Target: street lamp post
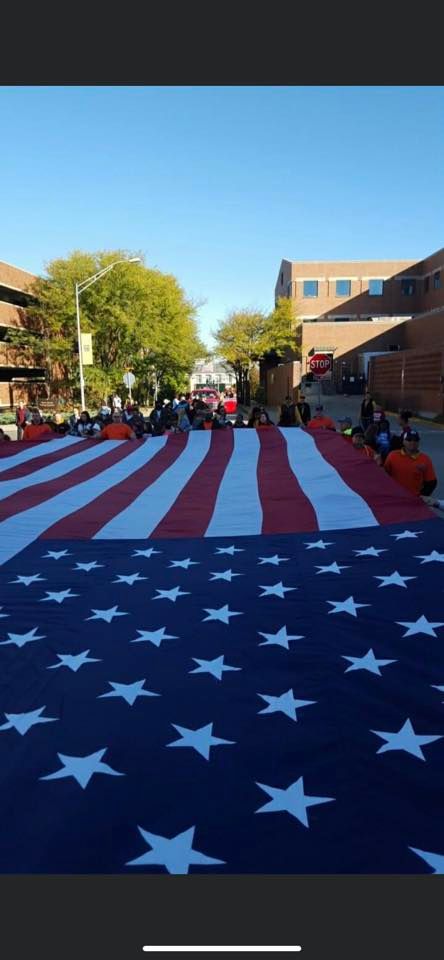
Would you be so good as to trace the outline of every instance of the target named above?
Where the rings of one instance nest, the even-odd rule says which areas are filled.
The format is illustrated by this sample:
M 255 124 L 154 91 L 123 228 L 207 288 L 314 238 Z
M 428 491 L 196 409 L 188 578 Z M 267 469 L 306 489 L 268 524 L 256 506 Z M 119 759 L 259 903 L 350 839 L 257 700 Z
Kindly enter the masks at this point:
M 128 259 L 123 259 L 113 262 L 106 267 L 99 271 L 94 275 L 80 282 L 75 282 L 75 294 L 76 306 L 77 328 L 78 349 L 79 357 L 79 369 L 81 404 L 82 411 L 85 409 L 85 398 L 82 349 L 81 336 L 80 313 L 79 297 L 88 287 L 92 285 L 113 269 L 117 265 L 123 263 L 136 263 L 141 261 L 141 258 L 132 258 Z

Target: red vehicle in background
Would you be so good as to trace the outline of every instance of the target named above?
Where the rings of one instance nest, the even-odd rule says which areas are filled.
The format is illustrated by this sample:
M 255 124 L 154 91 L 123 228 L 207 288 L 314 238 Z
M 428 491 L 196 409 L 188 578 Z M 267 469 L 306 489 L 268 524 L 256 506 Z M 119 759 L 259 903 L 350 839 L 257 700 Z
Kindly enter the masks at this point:
M 208 406 L 211 411 L 215 411 L 220 403 L 223 402 L 227 414 L 232 414 L 236 412 L 237 408 L 237 399 L 232 391 L 228 391 L 223 400 L 220 394 L 215 388 L 209 387 L 203 387 L 195 390 L 192 395 L 192 399 L 200 399 Z
M 192 394 L 192 399 L 198 399 L 203 401 L 211 411 L 215 411 L 220 401 L 220 394 L 213 388 L 207 387 L 195 389 Z

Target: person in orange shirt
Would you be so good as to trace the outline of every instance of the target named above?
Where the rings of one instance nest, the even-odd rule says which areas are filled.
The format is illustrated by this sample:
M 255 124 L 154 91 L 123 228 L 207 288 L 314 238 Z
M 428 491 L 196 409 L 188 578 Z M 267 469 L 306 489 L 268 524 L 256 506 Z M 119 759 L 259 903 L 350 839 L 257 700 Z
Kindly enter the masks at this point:
M 364 431 L 362 427 L 358 426 L 352 428 L 351 437 L 351 442 L 354 448 L 370 459 L 375 459 L 375 451 L 365 443 Z
M 50 439 L 56 437 L 49 424 L 43 422 L 43 419 L 38 411 L 33 411 L 31 418 L 31 423 L 27 424 L 24 429 L 22 439 L 24 441 L 38 441 L 44 439 Z
M 391 476 L 402 486 L 416 496 L 430 496 L 437 484 L 437 480 L 431 457 L 419 451 L 419 445 L 420 437 L 417 431 L 412 430 L 404 433 L 402 449 L 390 452 L 385 460 L 384 469 Z
M 315 413 L 314 418 L 309 421 L 307 425 L 308 429 L 328 429 L 334 431 L 336 430 L 334 422 L 331 418 L 324 414 L 323 408 L 322 404 L 315 407 Z
M 122 423 L 122 414 L 117 410 L 112 413 L 112 422 L 104 427 L 98 435 L 96 439 L 107 440 L 135 440 L 136 436 L 133 430 L 126 424 Z

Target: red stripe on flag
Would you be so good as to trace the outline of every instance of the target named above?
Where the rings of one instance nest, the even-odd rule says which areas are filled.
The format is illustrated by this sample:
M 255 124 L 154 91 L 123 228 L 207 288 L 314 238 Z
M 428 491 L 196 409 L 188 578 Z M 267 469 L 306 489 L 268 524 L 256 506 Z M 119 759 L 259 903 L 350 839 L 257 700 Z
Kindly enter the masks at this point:
M 89 539 L 94 537 L 103 526 L 128 507 L 139 495 L 165 472 L 181 454 L 187 442 L 187 434 L 170 434 L 166 443 L 152 459 L 123 480 L 113 486 L 111 490 L 99 495 L 86 506 L 57 522 L 45 531 L 41 539 Z M 141 515 L 141 525 L 143 528 L 143 515 Z
M 394 481 L 386 474 L 383 468 L 378 466 L 368 458 L 354 449 L 352 445 L 343 438 L 327 430 L 314 430 L 309 432 L 323 458 L 336 469 L 344 482 L 368 504 L 379 524 L 390 524 L 419 521 L 434 519 L 434 515 L 421 499 L 415 497 Z
M 9 496 L 0 502 L 0 522 L 38 505 L 75 486 L 99 474 L 128 456 L 134 451 L 133 442 L 129 441 L 115 449 L 56 479 L 31 486 Z
M 260 443 L 260 451 L 257 471 L 259 492 L 263 513 L 262 534 L 305 532 L 313 532 L 319 529 L 315 511 L 310 501 L 303 491 L 292 470 L 289 463 L 285 438 L 278 430 L 272 429 L 257 430 Z
M 212 517 L 219 488 L 226 468 L 232 454 L 234 441 L 232 428 L 212 431 L 210 447 L 203 461 L 180 493 L 172 507 L 159 523 L 152 533 L 150 538 L 170 538 L 203 537 Z
M 0 460 L 13 456 L 20 452 L 21 450 L 26 449 L 28 445 L 21 442 L 22 441 L 11 440 L 5 442 L 1 442 L 0 447 Z
M 20 478 L 31 474 L 40 469 L 72 456 L 81 452 L 84 448 L 81 444 L 92 447 L 96 445 L 97 441 L 86 439 L 78 443 L 68 445 L 65 449 L 60 449 L 57 451 L 43 455 L 17 465 L 2 473 L 0 477 L 1 482 Z

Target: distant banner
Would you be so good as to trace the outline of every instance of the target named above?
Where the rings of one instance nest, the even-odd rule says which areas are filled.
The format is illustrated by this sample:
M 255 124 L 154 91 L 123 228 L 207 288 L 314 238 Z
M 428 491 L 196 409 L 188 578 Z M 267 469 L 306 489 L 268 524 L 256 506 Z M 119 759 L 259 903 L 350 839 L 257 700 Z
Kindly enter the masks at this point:
M 92 333 L 84 333 L 81 335 L 82 347 L 82 355 L 83 365 L 93 365 L 92 337 Z

